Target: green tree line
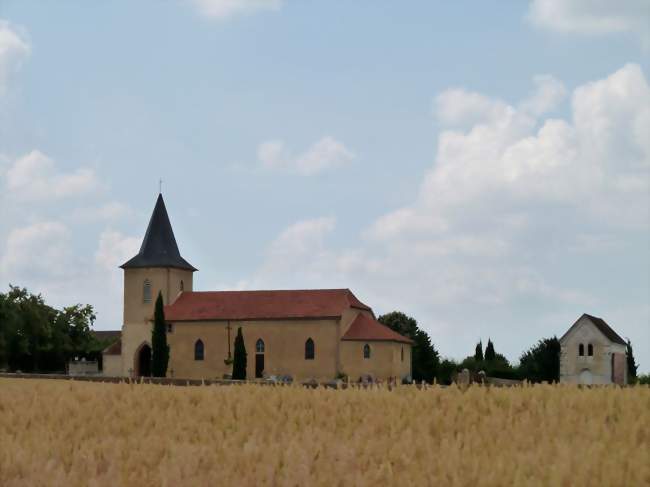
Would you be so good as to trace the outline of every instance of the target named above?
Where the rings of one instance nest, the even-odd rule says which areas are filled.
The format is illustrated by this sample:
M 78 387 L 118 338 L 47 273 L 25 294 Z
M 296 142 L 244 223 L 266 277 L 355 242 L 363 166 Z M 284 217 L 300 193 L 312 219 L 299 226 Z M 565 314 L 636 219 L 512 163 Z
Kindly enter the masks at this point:
M 0 294 L 0 369 L 27 372 L 65 372 L 68 361 L 75 357 L 90 359 L 101 359 L 101 350 L 107 345 L 98 341 L 93 335 L 91 330 L 95 319 L 95 313 L 92 306 L 79 304 L 67 307 L 60 310 L 46 304 L 42 296 L 29 293 L 25 288 L 10 286 L 8 292 Z
M 97 340 L 91 331 L 96 317 L 92 306 L 77 304 L 60 310 L 46 304 L 42 296 L 29 293 L 27 289 L 9 285 L 9 292 L 0 293 L 0 370 L 31 372 L 64 372 L 70 360 L 76 357 L 101 360 L 101 351 L 110 344 Z M 559 380 L 560 343 L 556 337 L 542 339 L 521 355 L 518 364 L 511 364 L 504 355 L 497 352 L 494 344 L 490 338 L 484 350 L 481 340 L 476 345 L 473 354 L 458 362 L 447 358 L 442 360 L 427 332 L 421 328 L 415 319 L 398 310 L 381 316 L 377 320 L 393 330 L 413 340 L 412 359 L 412 379 L 419 382 L 450 384 L 457 372 L 466 368 L 473 372 L 485 371 L 488 376 L 509 379 L 525 379 L 531 382 L 554 382 Z M 167 344 L 162 299 L 158 296 L 155 311 L 155 320 L 152 332 L 153 352 L 153 372 L 155 376 L 165 376 L 169 358 L 169 348 Z M 246 378 L 246 353 L 239 328 L 235 344 L 235 362 L 233 366 L 233 377 Z M 627 353 L 629 383 L 648 383 L 648 376 L 637 377 L 637 368 L 631 344 L 628 340 Z
M 511 364 L 505 356 L 497 352 L 494 343 L 489 338 L 484 350 L 482 340 L 477 343 L 473 353 L 459 362 L 449 358 L 441 359 L 428 334 L 420 328 L 416 320 L 398 310 L 378 317 L 378 321 L 395 331 L 414 340 L 412 356 L 412 377 L 414 381 L 431 383 L 435 380 L 442 384 L 450 384 L 453 380 L 454 375 L 465 368 L 474 373 L 482 370 L 490 377 L 519 380 L 525 380 L 536 383 L 543 382 L 558 382 L 560 373 L 560 342 L 556 336 L 540 340 L 521 355 L 517 364 Z M 648 376 L 635 377 L 637 368 L 631 345 L 628 340 L 627 354 L 629 383 L 647 383 Z

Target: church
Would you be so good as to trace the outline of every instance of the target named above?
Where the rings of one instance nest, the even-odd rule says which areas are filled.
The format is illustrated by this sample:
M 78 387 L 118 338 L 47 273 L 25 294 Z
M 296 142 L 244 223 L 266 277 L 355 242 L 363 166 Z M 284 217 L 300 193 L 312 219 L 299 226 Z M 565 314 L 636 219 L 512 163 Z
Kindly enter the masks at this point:
M 154 305 L 158 294 L 162 293 L 170 357 L 167 373 L 169 377 L 195 379 L 227 378 L 232 371 L 232 355 L 237 329 L 241 327 L 247 353 L 247 378 L 289 376 L 295 381 L 313 380 L 326 381 L 345 376 L 354 381 L 366 376 L 377 380 L 410 379 L 412 341 L 378 322 L 371 308 L 362 302 L 348 289 L 229 291 L 194 291 L 193 277 L 197 269 L 181 256 L 166 209 L 163 197 L 159 194 L 140 249 L 138 254 L 122 265 L 124 281 L 123 323 L 120 340 L 103 351 L 103 374 L 109 376 L 138 377 L 151 375 L 151 345 Z

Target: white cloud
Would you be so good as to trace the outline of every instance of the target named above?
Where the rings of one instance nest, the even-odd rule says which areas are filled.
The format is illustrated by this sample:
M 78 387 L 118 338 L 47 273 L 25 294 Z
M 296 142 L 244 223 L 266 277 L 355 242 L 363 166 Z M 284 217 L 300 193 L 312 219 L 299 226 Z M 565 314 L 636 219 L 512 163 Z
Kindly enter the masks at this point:
M 281 9 L 283 5 L 283 0 L 192 0 L 194 4 L 202 15 L 210 18 L 221 19 L 225 19 L 240 15 L 248 15 L 263 11 L 277 11 Z
M 0 19 L 0 97 L 6 93 L 10 78 L 19 70 L 23 63 L 30 53 L 30 47 L 27 41 L 11 28 L 9 23 Z
M 259 161 L 267 168 L 275 168 L 284 166 L 289 158 L 286 152 L 284 141 L 279 140 L 270 140 L 259 145 L 257 153 Z
M 81 302 L 92 304 L 97 312 L 100 323 L 113 329 L 119 329 L 121 325 L 121 310 L 116 304 L 122 301 L 122 274 L 118 266 L 137 253 L 140 242 L 138 238 L 129 237 L 113 230 L 105 230 L 100 233 L 93 259 L 89 259 L 75 244 L 73 237 L 80 229 L 72 229 L 60 221 L 40 221 L 32 224 L 15 228 L 10 231 L 4 244 L 4 251 L 0 256 L 0 282 L 22 286 L 35 293 L 42 293 L 49 304 L 59 307 Z
M 530 5 L 528 15 L 529 20 L 534 24 L 541 27 L 560 32 L 585 34 L 632 33 L 638 36 L 646 46 L 650 45 L 650 4 L 645 0 L 533 0 Z
M 130 207 L 122 203 L 115 201 L 114 201 L 95 207 L 88 207 L 86 206 L 74 209 L 71 215 L 73 219 L 82 222 L 91 222 L 100 220 L 107 221 L 113 221 L 130 217 L 134 215 L 134 213 Z
M 494 100 L 486 96 L 474 92 L 470 92 L 463 89 L 455 88 L 446 90 L 436 97 L 436 102 L 435 109 L 437 117 L 443 125 L 450 126 L 471 126 L 480 123 L 484 123 L 500 119 L 514 110 L 504 102 L 500 100 Z
M 329 259 L 325 258 L 327 252 L 325 242 L 325 238 L 335 229 L 336 221 L 332 216 L 313 219 L 296 222 L 287 228 L 270 244 L 267 254 L 266 266 L 257 277 L 258 282 L 264 276 L 274 275 L 276 271 L 284 272 L 282 270 L 294 268 L 292 263 L 300 262 L 305 259 L 313 258 L 315 262 Z
M 54 221 L 45 221 L 14 229 L 8 235 L 4 254 L 0 260 L 0 273 L 12 276 L 30 276 L 38 278 L 45 276 L 57 277 L 66 273 L 71 254 L 70 249 L 70 233 L 67 227 L 60 222 Z
M 128 237 L 117 231 L 111 230 L 105 230 L 100 234 L 98 248 L 95 254 L 95 261 L 101 269 L 108 271 L 115 271 L 122 264 L 132 257 L 137 254 L 140 246 L 140 238 Z
M 5 174 L 7 192 L 18 200 L 29 201 L 39 201 L 64 198 L 89 193 L 98 188 L 98 183 L 94 171 L 88 168 L 81 168 L 69 173 L 57 172 L 54 161 L 38 150 L 34 150 L 29 153 L 15 160 Z
M 35 293 L 42 293 L 49 304 L 59 307 L 81 302 L 92 304 L 97 311 L 99 324 L 116 329 L 121 325 L 121 309 L 114 305 L 122 300 L 122 276 L 118 266 L 137 253 L 139 240 L 107 228 L 98 229 L 96 224 L 118 224 L 134 213 L 128 207 L 116 201 L 102 202 L 96 191 L 99 185 L 93 170 L 83 168 L 61 171 L 50 158 L 38 151 L 33 151 L 15 160 L 5 159 L 6 170 L 0 172 L 0 281 L 4 287 L 9 283 L 25 287 Z M 63 199 L 82 195 L 86 196 L 81 199 Z
M 572 95 L 573 120 L 550 119 L 539 120 L 531 116 L 550 105 L 549 98 L 554 100 L 557 96 L 543 96 L 544 102 L 524 102 L 519 110 L 511 108 L 501 111 L 501 115 L 481 120 L 466 131 L 445 130 L 440 134 L 435 166 L 427 175 L 420 191 L 420 197 L 414 205 L 400 209 L 380 219 L 373 232 L 378 235 L 393 235 L 405 232 L 420 234 L 424 231 L 457 231 L 478 219 L 510 218 L 512 209 L 541 204 L 570 204 L 575 212 L 586 218 L 596 219 L 609 225 L 645 225 L 648 219 L 647 198 L 648 190 L 647 179 L 650 162 L 650 147 L 647 135 L 650 131 L 650 89 L 638 65 L 629 64 L 605 79 L 578 87 Z M 460 112 L 465 111 L 466 100 L 459 97 Z M 443 113 L 447 114 L 454 109 L 446 106 Z M 625 216 L 613 217 L 618 211 Z
M 315 219 L 301 221 L 291 225 L 281 233 L 271 246 L 271 253 L 278 255 L 301 255 L 307 253 L 311 254 L 313 251 L 323 247 L 323 238 L 334 229 L 336 221 L 331 217 L 324 217 Z
M 567 93 L 566 87 L 557 79 L 549 75 L 539 75 L 534 77 L 535 90 L 531 96 L 522 102 L 520 109 L 535 116 L 539 116 L 555 109 L 564 99 Z
M 304 153 L 294 156 L 288 151 L 283 140 L 272 140 L 262 143 L 258 148 L 258 159 L 264 167 L 271 169 L 284 169 L 306 175 L 311 175 L 348 164 L 355 158 L 354 154 L 340 142 L 329 136 L 325 136 L 315 143 Z

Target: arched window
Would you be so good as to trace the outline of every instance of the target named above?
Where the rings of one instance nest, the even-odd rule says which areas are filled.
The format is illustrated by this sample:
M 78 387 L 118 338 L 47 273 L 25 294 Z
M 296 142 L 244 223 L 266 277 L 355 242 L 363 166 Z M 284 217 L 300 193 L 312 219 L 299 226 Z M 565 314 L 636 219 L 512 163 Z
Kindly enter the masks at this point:
M 204 360 L 204 346 L 203 342 L 200 339 L 195 342 L 194 351 L 194 358 L 196 361 L 200 361 Z
M 152 299 L 151 285 L 151 281 L 149 279 L 145 279 L 143 283 L 143 302 L 146 303 L 150 303 Z
M 591 344 L 588 344 L 588 356 L 593 356 L 594 352 L 593 354 L 593 344 L 589 343 Z
M 584 356 L 584 346 L 581 342 L 581 344 L 579 344 L 579 356 Z
M 402 345 L 401 350 L 401 360 L 403 363 L 404 359 L 404 349 Z
M 305 343 L 305 359 L 308 360 L 313 360 L 315 356 L 315 348 L 314 341 L 310 338 L 309 337 Z
M 184 282 L 182 279 L 180 282 L 180 291 L 183 292 L 184 290 Z
M 265 346 L 264 342 L 261 338 L 257 340 L 256 345 L 256 353 L 264 353 L 265 351 Z
M 367 344 L 365 344 L 363 348 L 363 355 L 364 359 L 369 359 L 371 355 L 371 350 L 369 345 Z

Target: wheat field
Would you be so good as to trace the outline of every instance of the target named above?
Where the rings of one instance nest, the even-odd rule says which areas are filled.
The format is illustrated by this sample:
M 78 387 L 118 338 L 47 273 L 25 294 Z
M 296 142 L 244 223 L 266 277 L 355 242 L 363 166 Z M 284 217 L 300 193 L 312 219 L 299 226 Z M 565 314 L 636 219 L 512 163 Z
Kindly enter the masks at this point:
M 5 486 L 371 486 L 397 485 L 410 486 L 539 486 L 650 486 L 650 387 L 580 389 L 560 386 L 532 386 L 520 388 L 417 388 L 406 385 L 391 391 L 384 388 L 336 390 L 251 385 L 183 387 L 138 384 L 110 384 L 49 380 L 0 379 L 0 485 Z

